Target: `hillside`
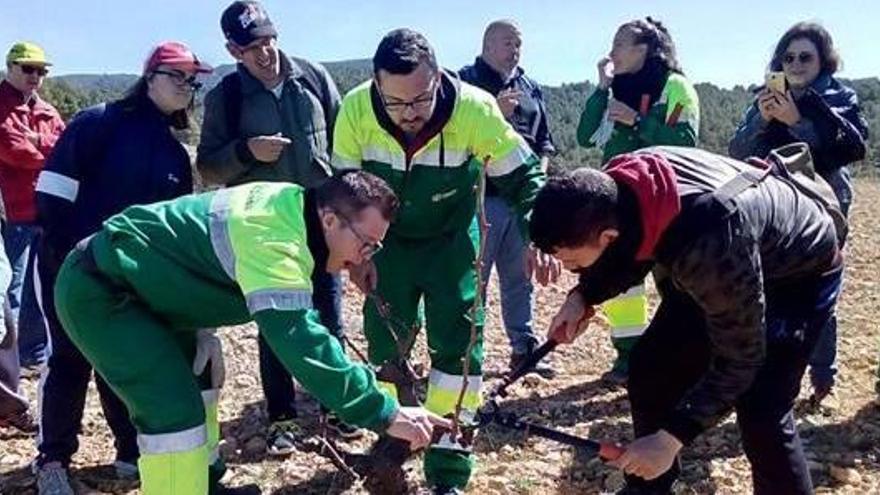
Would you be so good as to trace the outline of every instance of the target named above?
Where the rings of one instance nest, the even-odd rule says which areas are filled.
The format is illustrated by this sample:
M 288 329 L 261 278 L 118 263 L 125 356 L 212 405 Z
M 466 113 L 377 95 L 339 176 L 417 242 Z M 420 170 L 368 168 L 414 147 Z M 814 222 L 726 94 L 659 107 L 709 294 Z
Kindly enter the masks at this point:
M 575 131 L 584 102 L 594 87 L 590 82 L 575 83 L 544 87 L 552 132 L 561 154 L 553 161 L 560 166 L 598 165 L 599 155 L 598 151 L 579 148 L 575 138 Z M 739 85 L 731 89 L 720 88 L 710 83 L 700 83 L 696 85 L 701 101 L 701 145 L 710 150 L 723 153 L 743 113 L 752 100 L 752 91 Z M 47 99 L 55 104 L 66 118 L 81 108 L 103 101 L 119 97 L 137 78 L 132 74 L 111 74 L 97 75 L 79 74 L 55 77 L 48 80 L 44 92 Z M 847 81 L 859 94 L 864 115 L 869 121 L 871 138 L 880 136 L 880 80 L 876 77 Z M 343 94 L 360 82 L 371 76 L 371 60 L 359 59 L 324 63 Z M 233 64 L 217 66 L 215 73 L 209 76 L 197 97 L 196 122 L 201 118 L 200 102 L 205 93 L 218 83 L 223 76 L 235 69 Z M 872 139 L 869 144 L 869 154 L 866 163 L 880 166 L 880 140 Z M 197 131 L 189 139 L 197 140 Z

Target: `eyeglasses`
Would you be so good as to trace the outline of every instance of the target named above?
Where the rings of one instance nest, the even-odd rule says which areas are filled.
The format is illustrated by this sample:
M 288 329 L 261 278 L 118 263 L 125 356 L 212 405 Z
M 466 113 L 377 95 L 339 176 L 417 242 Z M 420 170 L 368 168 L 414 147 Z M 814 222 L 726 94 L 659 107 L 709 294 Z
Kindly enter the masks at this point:
M 196 91 L 203 87 L 202 83 L 197 81 L 195 75 L 189 76 L 187 77 L 185 73 L 175 71 L 153 70 L 152 74 L 161 74 L 167 76 L 172 82 L 179 87 L 184 87 L 188 86 L 191 90 Z
M 361 254 L 366 258 L 370 258 L 382 249 L 383 245 L 381 241 L 372 241 L 365 236 L 365 235 L 355 228 L 352 221 L 348 217 L 336 210 L 333 211 L 342 222 L 355 236 L 362 244 L 360 250 Z
M 814 60 L 815 56 L 813 53 L 807 52 L 802 52 L 798 54 L 786 53 L 783 58 L 783 64 L 789 65 L 793 64 L 796 60 L 803 64 L 809 64 Z
M 433 82 L 431 88 L 422 95 L 411 101 L 397 101 L 389 102 L 387 96 L 382 93 L 382 100 L 387 112 L 399 114 L 404 112 L 408 107 L 415 111 L 427 110 L 433 105 L 436 95 L 436 86 Z
M 23 73 L 27 75 L 31 75 L 35 73 L 40 76 L 46 76 L 49 72 L 47 68 L 39 66 L 17 64 L 20 68 Z

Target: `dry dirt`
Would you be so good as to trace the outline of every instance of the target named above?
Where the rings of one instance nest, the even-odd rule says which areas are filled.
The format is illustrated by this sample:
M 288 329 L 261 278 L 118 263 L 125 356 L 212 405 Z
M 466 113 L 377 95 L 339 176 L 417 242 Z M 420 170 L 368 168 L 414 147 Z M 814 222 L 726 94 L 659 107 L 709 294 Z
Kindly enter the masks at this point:
M 880 215 L 880 182 L 875 178 L 858 180 L 846 285 L 840 305 L 840 376 L 835 393 L 817 410 L 799 412 L 799 420 L 818 493 L 880 493 L 880 413 L 874 389 L 880 331 L 880 233 L 876 222 Z M 313 452 L 299 452 L 283 460 L 264 457 L 265 414 L 260 392 L 254 326 L 224 329 L 223 333 L 229 378 L 221 401 L 222 449 L 230 467 L 225 480 L 230 486 L 257 483 L 265 493 L 361 493 L 361 488 L 324 457 Z M 612 350 L 601 326 L 576 344 L 557 351 L 551 358 L 561 375 L 550 382 L 533 376 L 516 386 L 504 407 L 533 419 L 576 434 L 626 441 L 631 435 L 626 392 L 606 386 L 599 378 L 612 360 Z M 568 448 L 493 427 L 483 431 L 477 442 L 478 465 L 468 493 L 596 493 L 612 491 L 622 486 L 622 475 L 596 461 L 583 458 Z M 742 453 L 735 424 L 731 419 L 698 439 L 684 454 L 684 474 L 680 493 L 748 493 L 751 489 L 749 466 Z M 113 459 L 112 444 L 92 384 L 73 472 L 81 493 L 134 493 L 137 488 L 110 480 L 108 465 Z M 0 432 L 0 493 L 31 494 L 36 492 L 28 465 L 35 453 L 34 440 Z M 487 328 L 486 374 L 494 378 L 505 368 L 509 350 L 497 315 L 497 295 L 493 284 Z M 573 279 L 567 276 L 559 286 L 537 291 L 535 327 L 543 330 Z M 349 287 L 345 313 L 350 333 L 361 349 L 359 299 Z M 300 393 L 300 413 L 305 434 L 318 433 L 316 404 Z M 339 444 L 340 448 L 353 452 L 368 447 L 371 439 Z M 420 462 L 411 462 L 410 479 L 417 484 L 421 478 Z M 36 377 L 30 377 L 23 384 L 29 396 L 35 397 Z M 418 347 L 418 359 L 424 361 L 424 347 Z

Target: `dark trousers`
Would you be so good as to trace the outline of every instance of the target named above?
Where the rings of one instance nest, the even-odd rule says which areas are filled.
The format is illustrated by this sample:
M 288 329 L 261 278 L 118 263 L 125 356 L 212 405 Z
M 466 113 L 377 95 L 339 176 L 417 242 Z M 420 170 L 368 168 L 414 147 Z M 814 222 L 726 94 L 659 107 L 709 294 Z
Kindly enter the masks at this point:
M 263 390 L 266 399 L 268 417 L 271 422 L 286 420 L 296 416 L 295 405 L 295 391 L 291 375 L 286 369 L 266 343 L 261 334 L 258 338 L 260 372 Z M 313 296 L 313 306 L 319 313 L 321 323 L 329 329 L 332 335 L 341 338 L 343 331 L 341 308 L 342 290 L 341 277 L 337 274 L 331 274 L 317 268 L 312 274 Z
M 738 398 L 734 406 L 745 452 L 751 464 L 754 494 L 812 494 L 812 484 L 792 410 L 808 360 L 819 336 L 831 315 L 840 289 L 843 275 L 840 271 L 767 295 L 766 320 L 766 358 L 750 387 Z M 640 437 L 655 433 L 684 396 L 710 369 L 711 349 L 703 313 L 691 298 L 668 287 L 663 287 L 663 298 L 656 314 L 642 338 L 633 350 L 630 361 L 629 391 L 635 436 Z M 627 486 L 645 493 L 668 493 L 680 472 L 680 464 L 678 460 L 670 470 L 655 480 L 647 481 L 634 476 L 627 476 Z
M 67 466 L 78 447 L 78 436 L 81 426 L 88 384 L 92 374 L 92 367 L 72 342 L 58 320 L 54 303 L 54 285 L 62 259 L 46 246 L 41 245 L 37 261 L 42 308 L 49 330 L 51 349 L 39 392 L 41 403 L 39 423 L 40 431 L 38 439 L 38 465 L 56 461 Z M 100 376 L 95 374 L 96 385 L 104 415 L 114 436 L 117 460 L 134 463 L 139 455 L 135 429 L 130 421 L 126 407 Z

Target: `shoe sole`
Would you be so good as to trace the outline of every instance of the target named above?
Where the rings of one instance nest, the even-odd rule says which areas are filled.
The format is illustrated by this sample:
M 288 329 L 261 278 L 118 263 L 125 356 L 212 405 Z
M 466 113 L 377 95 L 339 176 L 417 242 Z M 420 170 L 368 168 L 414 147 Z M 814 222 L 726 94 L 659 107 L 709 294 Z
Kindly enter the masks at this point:
M 362 438 L 364 435 L 363 431 L 345 432 L 333 427 L 328 427 L 328 429 L 341 438 L 349 440 Z
M 279 457 L 288 456 L 292 454 L 298 450 L 294 447 L 286 449 L 267 448 L 266 453 L 270 456 L 275 457 Z

